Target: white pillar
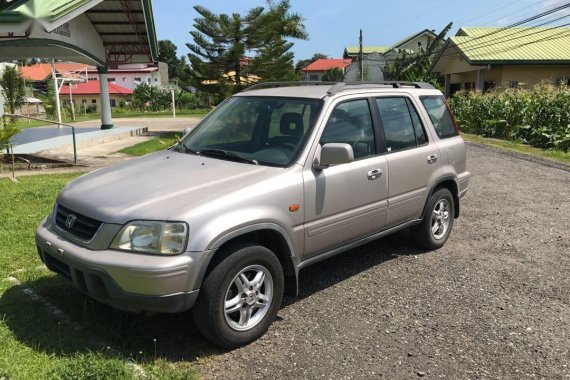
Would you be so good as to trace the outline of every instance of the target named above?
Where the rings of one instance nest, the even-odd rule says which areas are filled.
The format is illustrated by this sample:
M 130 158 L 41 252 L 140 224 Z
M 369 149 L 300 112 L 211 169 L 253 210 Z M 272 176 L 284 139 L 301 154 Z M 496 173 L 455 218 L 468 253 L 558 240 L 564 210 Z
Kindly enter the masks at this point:
M 57 119 L 59 128 L 62 128 L 61 124 L 62 122 L 61 117 L 60 96 L 59 92 L 60 88 L 58 83 L 58 79 L 56 75 L 55 63 L 52 60 L 52 76 L 54 88 L 55 103 Z
M 484 77 L 483 72 L 480 68 L 479 70 L 477 70 L 476 89 L 482 91 L 484 90 Z
M 446 98 L 449 98 L 451 95 L 451 74 L 445 74 L 445 95 Z
M 108 81 L 107 74 L 108 68 L 106 67 L 98 66 L 97 68 L 99 76 L 101 101 L 101 121 L 102 119 L 101 129 L 109 129 L 113 128 L 112 116 L 111 111 L 110 99 L 108 87 Z

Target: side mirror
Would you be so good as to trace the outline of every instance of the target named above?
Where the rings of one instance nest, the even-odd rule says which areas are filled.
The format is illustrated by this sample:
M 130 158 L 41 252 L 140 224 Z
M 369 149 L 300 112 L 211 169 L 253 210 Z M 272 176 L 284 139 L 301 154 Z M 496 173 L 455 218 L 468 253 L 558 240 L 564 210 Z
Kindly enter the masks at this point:
M 327 168 L 332 165 L 335 165 L 353 162 L 354 160 L 354 154 L 351 145 L 344 143 L 329 143 L 323 145 L 317 152 L 313 164 L 313 168 L 317 170 L 322 170 Z
M 192 127 L 189 127 L 185 128 L 183 132 L 183 136 L 184 136 L 191 132 L 192 131 Z

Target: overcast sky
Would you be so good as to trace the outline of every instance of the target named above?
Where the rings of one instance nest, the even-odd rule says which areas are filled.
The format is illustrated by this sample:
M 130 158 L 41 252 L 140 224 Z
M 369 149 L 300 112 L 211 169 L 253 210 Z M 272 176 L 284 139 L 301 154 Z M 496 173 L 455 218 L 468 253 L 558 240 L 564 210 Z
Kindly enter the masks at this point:
M 364 45 L 377 46 L 390 45 L 408 36 L 425 29 L 434 29 L 437 33 L 450 22 L 454 21 L 454 27 L 449 35 L 454 35 L 459 27 L 472 26 L 506 26 L 568 2 L 568 0 L 406 0 L 291 0 L 291 10 L 301 14 L 305 19 L 305 25 L 309 35 L 309 41 L 294 40 L 295 61 L 308 58 L 317 52 L 326 54 L 333 58 L 341 58 L 345 46 L 358 44 L 359 29 L 363 29 Z M 178 45 L 178 55 L 186 55 L 189 51 L 185 45 L 192 40 L 189 33 L 193 28 L 193 19 L 199 15 L 193 9 L 193 5 L 201 5 L 216 13 L 236 13 L 244 14 L 253 7 L 268 4 L 263 0 L 200 0 L 196 2 L 185 0 L 153 0 L 153 5 L 158 39 L 168 39 Z M 570 13 L 567 8 L 565 13 L 560 13 L 535 21 L 534 26 L 565 15 L 569 17 L 556 21 L 558 25 L 570 23 Z

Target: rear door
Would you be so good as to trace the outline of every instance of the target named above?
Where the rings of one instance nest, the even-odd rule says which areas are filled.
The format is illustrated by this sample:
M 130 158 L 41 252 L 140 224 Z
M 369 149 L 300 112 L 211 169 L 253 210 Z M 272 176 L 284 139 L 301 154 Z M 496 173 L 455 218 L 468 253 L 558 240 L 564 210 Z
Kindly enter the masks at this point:
M 311 167 L 312 159 L 304 169 L 305 217 L 305 259 L 379 231 L 384 227 L 387 209 L 387 166 L 385 156 L 379 154 L 377 137 L 378 132 L 373 123 L 372 110 L 374 106 L 374 99 L 358 98 L 340 102 L 333 106 L 319 141 L 321 146 L 327 143 L 346 143 L 352 146 L 355 158 L 353 162 L 329 167 L 323 170 L 316 170 Z
M 386 227 L 394 226 L 420 217 L 432 183 L 441 176 L 440 153 L 436 144 L 428 138 L 425 126 L 425 121 L 422 121 L 417 110 L 417 105 L 412 97 L 401 94 L 376 97 L 375 102 L 379 112 L 386 150 L 387 169 L 389 173 L 388 182 L 388 209 Z

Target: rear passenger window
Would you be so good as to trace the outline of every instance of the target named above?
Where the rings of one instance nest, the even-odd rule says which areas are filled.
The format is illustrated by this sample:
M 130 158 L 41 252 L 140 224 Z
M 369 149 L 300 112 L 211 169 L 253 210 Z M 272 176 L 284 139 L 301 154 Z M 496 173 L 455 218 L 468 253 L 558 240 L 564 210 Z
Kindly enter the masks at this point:
M 368 101 L 364 99 L 359 99 L 338 104 L 331 114 L 321 137 L 320 144 L 323 145 L 327 143 L 346 143 L 352 146 L 355 159 L 365 158 L 376 154 L 375 141 L 371 116 Z
M 457 136 L 458 134 L 456 127 L 443 96 L 421 96 L 420 98 L 428 114 L 436 132 L 439 138 L 445 138 Z
M 376 101 L 379 109 L 385 136 L 387 150 L 391 152 L 410 148 L 425 144 L 427 139 L 419 118 L 415 109 L 409 100 L 403 97 L 397 97 L 387 98 L 377 98 Z

